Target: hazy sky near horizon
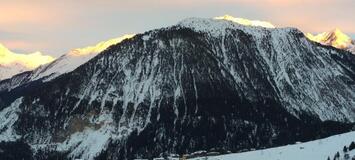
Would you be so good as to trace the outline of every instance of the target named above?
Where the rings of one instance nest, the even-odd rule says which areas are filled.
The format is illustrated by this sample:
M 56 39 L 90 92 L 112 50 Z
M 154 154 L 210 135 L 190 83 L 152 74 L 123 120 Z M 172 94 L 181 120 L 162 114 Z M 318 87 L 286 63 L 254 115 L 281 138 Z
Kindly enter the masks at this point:
M 164 27 L 175 24 L 184 18 L 193 17 L 198 17 L 209 18 L 228 14 L 236 17 L 240 17 L 254 20 L 263 20 L 268 21 L 279 27 L 296 27 L 305 32 L 310 32 L 315 33 L 332 30 L 336 27 L 355 38 L 355 0 L 176 0 L 172 1 L 166 0 L 57 0 L 0 0 L 0 42 L 15 52 L 28 52 L 39 51 L 57 57 L 65 53 L 70 49 L 88 46 L 107 39 L 118 37 L 124 34 L 135 33 L 140 33 L 152 29 Z

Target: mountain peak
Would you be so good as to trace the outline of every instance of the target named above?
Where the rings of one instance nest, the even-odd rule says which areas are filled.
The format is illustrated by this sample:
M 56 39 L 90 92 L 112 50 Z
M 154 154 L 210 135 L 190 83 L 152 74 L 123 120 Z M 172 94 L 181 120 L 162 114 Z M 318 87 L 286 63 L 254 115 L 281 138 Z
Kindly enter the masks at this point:
M 349 49 L 350 46 L 352 41 L 350 37 L 344 33 L 338 28 L 336 28 L 328 32 L 324 32 L 317 35 L 312 35 L 314 34 L 308 33 L 307 32 L 306 37 L 313 41 L 326 45 L 328 45 L 341 49 Z
M 25 71 L 31 70 L 39 66 L 53 61 L 55 59 L 49 55 L 45 55 L 40 52 L 36 52 L 28 54 L 23 54 L 15 53 L 11 51 L 7 48 L 4 45 L 0 44 L 0 80 L 12 77 L 12 76 Z
M 48 55 L 44 55 L 40 52 L 36 52 L 28 54 L 25 54 L 15 53 L 11 51 L 3 45 L 1 43 L 0 45 L 0 56 L 1 56 L 0 60 L 0 64 L 4 66 L 6 66 L 17 63 L 17 64 L 21 64 L 27 68 L 29 69 L 33 69 L 43 64 L 49 63 L 50 62 L 54 60 L 54 58 Z
M 269 22 L 256 20 L 252 20 L 241 18 L 237 18 L 230 15 L 226 15 L 222 16 L 216 17 L 213 19 L 221 20 L 225 20 L 229 21 L 243 25 L 250 26 L 262 27 L 267 28 L 277 28 L 274 25 Z

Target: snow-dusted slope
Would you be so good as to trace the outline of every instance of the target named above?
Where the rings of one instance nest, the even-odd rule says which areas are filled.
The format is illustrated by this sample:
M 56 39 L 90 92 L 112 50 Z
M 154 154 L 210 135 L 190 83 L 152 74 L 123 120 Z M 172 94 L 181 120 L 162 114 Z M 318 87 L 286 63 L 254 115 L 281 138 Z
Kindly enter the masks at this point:
M 0 77 L 1 77 L 0 81 L 4 79 L 6 79 L 12 77 L 14 75 L 30 70 L 30 69 L 18 63 L 14 63 L 10 65 L 0 65 Z
M 22 102 L 20 98 L 13 102 L 10 107 L 4 109 L 0 111 L 0 131 L 1 129 L 0 138 L 0 142 L 7 141 L 14 141 L 20 137 L 14 132 L 14 128 L 13 127 L 15 123 L 18 119 L 18 114 L 16 113 L 20 111 L 19 107 L 18 109 L 20 103 Z
M 20 86 L 37 80 L 46 81 L 53 79 L 62 74 L 67 73 L 72 71 L 81 65 L 85 63 L 110 46 L 118 43 L 125 39 L 131 38 L 135 35 L 132 34 L 128 34 L 120 37 L 101 42 L 93 46 L 89 46 L 84 48 L 73 49 L 68 53 L 63 55 L 50 63 L 40 66 L 28 73 L 18 74 L 21 65 L 18 67 L 5 67 L 4 66 L 2 70 L 0 64 L 0 78 L 2 71 L 9 73 L 9 70 L 14 70 L 11 75 L 17 75 L 13 77 L 4 81 L 0 81 L 0 91 L 6 90 L 10 90 Z M 29 70 L 27 69 L 22 69 L 22 72 Z
M 53 57 L 46 55 L 41 54 L 43 53 L 37 52 L 29 54 L 20 54 L 12 52 L 0 43 L 0 80 L 6 79 L 11 77 L 22 72 L 31 70 L 39 66 L 53 61 L 54 59 Z
M 336 48 L 343 49 L 347 50 L 355 54 L 355 42 L 347 35 L 343 33 L 340 29 L 337 28 L 333 30 L 328 32 L 324 32 L 317 35 L 312 35 L 311 33 L 307 33 L 306 35 L 310 40 L 326 45 L 332 46 Z
M 322 139 L 312 141 L 303 143 L 292 144 L 290 145 L 273 148 L 240 153 L 231 154 L 216 156 L 212 156 L 208 157 L 208 160 L 327 160 L 327 158 L 333 159 L 334 156 L 338 151 L 340 155 L 340 160 L 343 160 L 344 155 L 347 154 L 351 157 L 355 157 L 355 149 L 347 152 L 343 152 L 343 146 L 349 147 L 350 143 L 355 141 L 355 132 L 350 132 L 343 134 L 337 135 Z M 192 159 L 190 160 L 205 160 L 207 157 L 200 157 Z
M 33 71 L 33 75 L 31 77 L 31 81 L 46 77 L 45 81 L 46 80 L 49 80 L 54 78 L 64 73 L 67 73 L 74 70 L 76 68 L 85 63 L 92 58 L 110 46 L 118 43 L 125 39 L 130 38 L 134 36 L 133 34 L 128 34 L 118 38 L 107 40 L 109 41 L 103 41 L 93 46 L 86 47 L 84 48 L 80 48 L 72 50 L 68 53 L 60 57 L 52 63 L 42 66 L 38 68 Z
M 256 51 L 251 53 L 256 55 L 249 55 L 262 61 L 260 64 L 263 70 L 268 70 L 268 73 L 272 75 L 269 80 L 274 81 L 273 87 L 279 91 L 278 96 L 289 112 L 297 115 L 299 111 L 303 110 L 318 116 L 323 120 L 328 120 L 355 121 L 355 112 L 354 108 L 355 102 L 355 86 L 348 87 L 346 82 L 339 84 L 338 88 L 332 86 L 336 83 L 334 79 L 336 75 L 341 75 L 348 71 L 335 67 L 337 62 L 332 62 L 329 57 L 336 52 L 312 44 L 303 34 L 302 32 L 294 28 L 278 28 L 252 27 L 237 23 L 233 23 L 223 19 L 218 20 L 195 18 L 189 18 L 179 23 L 180 26 L 190 28 L 198 32 L 207 33 L 215 37 L 220 37 L 222 42 L 221 47 L 222 52 L 226 52 L 225 49 L 229 34 L 238 34 L 230 31 L 236 28 L 249 35 L 241 38 L 250 39 L 254 46 L 248 50 L 256 49 Z M 231 70 L 231 74 L 238 82 L 242 76 L 235 71 L 239 66 L 230 60 L 233 56 L 229 57 L 225 55 L 218 55 L 224 60 L 223 64 Z M 236 44 L 244 40 L 229 39 Z M 324 93 L 323 89 L 329 89 L 332 88 L 332 92 Z M 312 57 L 304 56 L 305 52 L 312 53 Z M 257 98 L 256 95 L 249 95 L 248 98 Z M 330 52 L 326 55 L 320 55 L 325 52 Z

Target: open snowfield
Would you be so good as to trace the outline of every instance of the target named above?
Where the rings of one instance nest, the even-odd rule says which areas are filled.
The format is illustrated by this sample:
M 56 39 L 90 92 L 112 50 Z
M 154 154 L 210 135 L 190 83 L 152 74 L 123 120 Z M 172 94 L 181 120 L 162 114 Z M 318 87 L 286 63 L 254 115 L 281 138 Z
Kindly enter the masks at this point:
M 355 131 L 347 133 L 333 136 L 326 138 L 308 142 L 290 145 L 272 148 L 266 149 L 247 152 L 216 156 L 208 157 L 209 160 L 327 160 L 328 155 L 332 160 L 337 151 L 340 153 L 340 160 L 342 160 L 344 156 L 343 147 L 346 146 L 348 147 L 352 141 L 355 141 Z M 350 155 L 350 160 L 355 154 L 355 149 L 347 153 Z M 194 160 L 202 160 L 207 157 L 201 158 L 194 158 Z

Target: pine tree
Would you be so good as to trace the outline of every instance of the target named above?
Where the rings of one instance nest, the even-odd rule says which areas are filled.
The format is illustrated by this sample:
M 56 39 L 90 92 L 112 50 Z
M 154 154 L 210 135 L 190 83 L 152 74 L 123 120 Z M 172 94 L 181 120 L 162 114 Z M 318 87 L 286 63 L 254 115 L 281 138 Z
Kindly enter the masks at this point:
M 340 158 L 340 154 L 341 153 L 337 152 L 334 157 L 333 160 L 338 160 Z
M 355 142 L 354 141 L 352 142 L 351 143 L 349 147 L 349 151 L 350 151 L 354 149 L 355 149 Z
M 346 152 L 348 152 L 348 150 L 347 146 L 344 146 L 343 149 L 344 154 Z

